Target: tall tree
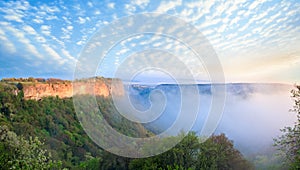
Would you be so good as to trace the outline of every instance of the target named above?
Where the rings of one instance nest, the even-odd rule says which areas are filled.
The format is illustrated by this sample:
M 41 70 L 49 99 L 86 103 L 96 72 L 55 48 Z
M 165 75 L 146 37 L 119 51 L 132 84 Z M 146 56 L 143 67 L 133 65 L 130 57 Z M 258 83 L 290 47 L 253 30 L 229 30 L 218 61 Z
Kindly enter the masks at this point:
M 286 162 L 290 169 L 300 169 L 300 86 L 296 86 L 296 89 L 291 90 L 293 101 L 294 99 L 294 105 L 291 111 L 296 113 L 297 115 L 297 123 L 296 121 L 293 127 L 286 127 L 280 130 L 284 133 L 284 134 L 275 140 L 275 146 L 277 146 L 279 150 L 283 152 L 284 153 L 286 158 Z

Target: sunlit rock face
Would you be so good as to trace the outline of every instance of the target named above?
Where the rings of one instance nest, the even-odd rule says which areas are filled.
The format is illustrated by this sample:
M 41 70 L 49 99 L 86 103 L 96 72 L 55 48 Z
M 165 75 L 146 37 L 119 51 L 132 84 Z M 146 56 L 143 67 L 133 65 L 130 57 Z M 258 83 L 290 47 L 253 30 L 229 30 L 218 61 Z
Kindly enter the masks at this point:
M 47 81 L 43 82 L 23 83 L 22 82 L 24 95 L 24 99 L 29 99 L 38 100 L 44 97 L 52 96 L 54 97 L 58 96 L 60 98 L 69 98 L 75 95 L 83 95 L 87 94 L 91 95 L 107 97 L 111 94 L 111 89 L 113 89 L 114 95 L 121 96 L 123 95 L 123 86 L 121 81 L 114 81 L 113 85 L 111 79 L 96 78 L 94 79 L 90 79 L 71 82 L 69 81 L 59 81 L 53 82 Z
M 53 96 L 57 96 L 61 98 L 67 98 L 72 96 L 72 84 L 70 83 L 36 83 L 32 84 L 24 84 L 23 86 L 24 98 L 27 99 L 32 99 L 37 100 L 43 98 L 41 97 Z

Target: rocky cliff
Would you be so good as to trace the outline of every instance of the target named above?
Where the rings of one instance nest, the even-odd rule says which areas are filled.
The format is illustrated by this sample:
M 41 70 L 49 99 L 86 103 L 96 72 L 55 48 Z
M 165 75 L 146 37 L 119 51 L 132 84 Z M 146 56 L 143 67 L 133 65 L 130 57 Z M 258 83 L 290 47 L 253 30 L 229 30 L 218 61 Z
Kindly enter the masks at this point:
M 61 98 L 67 98 L 72 96 L 72 84 L 70 83 L 64 83 L 66 84 L 58 83 L 31 83 L 29 84 L 22 84 L 23 86 L 24 98 L 27 99 L 33 99 L 37 100 L 43 98 L 41 97 L 53 96 L 57 96 Z
M 32 82 L 20 82 L 23 90 L 25 99 L 31 99 L 38 100 L 44 97 L 50 96 L 62 98 L 68 98 L 74 95 L 90 94 L 93 95 L 107 97 L 111 94 L 111 90 L 116 95 L 122 96 L 124 94 L 122 82 L 117 80 L 112 83 L 112 79 L 98 78 L 94 78 L 96 79 L 91 79 L 75 81 L 73 83 L 69 81 L 46 81 L 42 82 L 38 81 Z

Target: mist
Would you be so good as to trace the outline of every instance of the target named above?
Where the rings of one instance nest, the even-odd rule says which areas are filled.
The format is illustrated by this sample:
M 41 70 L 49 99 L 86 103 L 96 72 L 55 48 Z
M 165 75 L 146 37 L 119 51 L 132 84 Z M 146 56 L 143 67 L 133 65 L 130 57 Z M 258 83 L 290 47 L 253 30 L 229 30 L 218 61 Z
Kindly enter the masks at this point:
M 245 155 L 258 154 L 273 146 L 273 139 L 281 134 L 280 129 L 286 126 L 291 126 L 296 120 L 296 114 L 289 112 L 293 105 L 290 92 L 293 88 L 293 85 L 277 84 L 226 84 L 226 99 L 223 112 L 219 119 L 219 123 L 215 129 L 214 134 L 224 133 L 229 139 L 233 140 L 235 147 L 241 151 Z M 200 97 L 200 103 L 195 103 L 195 97 L 199 95 L 194 93 L 190 93 L 186 90 L 184 95 L 189 95 L 183 99 L 180 97 L 182 88 L 189 88 L 188 85 L 182 87 L 172 84 L 163 84 L 159 85 L 145 85 L 141 86 L 137 85 L 127 85 L 126 90 L 130 99 L 132 106 L 139 110 L 143 111 L 149 109 L 154 102 L 166 101 L 164 110 L 158 118 L 154 122 L 144 124 L 147 128 L 158 134 L 166 130 L 176 121 L 182 122 L 181 126 L 183 131 L 189 130 L 185 124 L 185 120 L 191 119 L 191 113 L 194 108 L 186 109 L 184 111 L 185 116 L 181 120 L 177 120 L 181 107 L 182 102 L 194 103 L 195 107 L 199 104 L 199 112 L 191 130 L 200 135 L 208 115 L 212 106 L 212 94 L 211 85 L 207 84 L 203 85 L 197 85 Z M 152 95 L 152 92 L 161 93 L 161 95 Z M 171 135 L 176 135 L 179 131 L 173 131 Z
M 293 107 L 290 91 L 294 86 L 273 84 L 266 85 L 258 84 L 250 84 L 251 91 L 238 91 L 246 93 L 234 93 L 230 92 L 228 93 L 223 115 L 221 120 L 215 133 L 225 133 L 232 141 L 233 139 L 235 145 L 243 154 L 248 155 L 262 152 L 273 146 L 273 139 L 281 134 L 280 129 L 286 126 L 291 126 L 296 120 L 296 114 L 288 111 Z

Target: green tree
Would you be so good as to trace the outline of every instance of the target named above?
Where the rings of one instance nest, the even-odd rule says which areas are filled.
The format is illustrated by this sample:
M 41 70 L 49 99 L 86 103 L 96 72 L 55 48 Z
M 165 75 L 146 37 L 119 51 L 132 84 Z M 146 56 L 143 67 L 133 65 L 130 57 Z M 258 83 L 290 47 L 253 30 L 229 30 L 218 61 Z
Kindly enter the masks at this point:
M 297 115 L 297 121 L 294 125 L 293 127 L 286 127 L 280 130 L 285 134 L 274 140 L 275 142 L 275 146 L 277 146 L 279 150 L 283 153 L 286 158 L 286 162 L 287 166 L 291 169 L 300 169 L 300 86 L 296 86 L 296 89 L 291 90 L 292 96 L 293 101 L 294 99 L 294 105 L 291 111 L 296 113 Z
M 196 165 L 196 169 L 204 169 L 202 170 L 209 169 L 227 170 L 234 169 L 253 169 L 253 166 L 245 159 L 244 158 L 240 152 L 234 148 L 233 142 L 226 137 L 225 134 L 221 134 L 216 136 L 214 135 L 210 137 L 210 138 L 200 145 L 200 147 Z
M 59 167 L 59 163 L 52 160 L 51 158 L 51 154 L 46 151 L 47 150 L 42 149 L 43 143 L 37 138 L 32 138 L 32 137 L 27 140 L 22 137 L 17 136 L 14 132 L 8 130 L 7 126 L 0 126 L 0 167 L 3 169 L 26 169 L 30 170 L 35 169 L 46 169 L 57 168 Z
M 234 149 L 233 144 L 224 134 L 219 135 L 210 137 L 209 139 L 202 143 L 195 133 L 191 132 L 178 144 L 170 150 L 162 154 L 152 157 L 141 159 L 135 159 L 131 161 L 129 165 L 129 169 L 141 169 L 145 170 L 164 169 L 179 169 L 177 170 L 186 169 L 224 169 L 228 170 L 233 169 L 253 169 L 252 165 L 245 159 L 238 150 Z M 169 139 L 170 140 L 174 139 L 171 136 Z

